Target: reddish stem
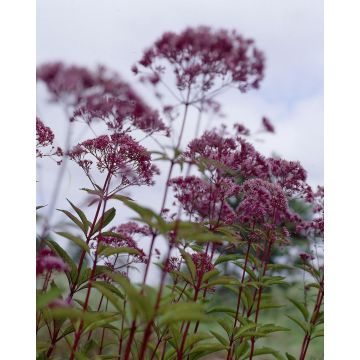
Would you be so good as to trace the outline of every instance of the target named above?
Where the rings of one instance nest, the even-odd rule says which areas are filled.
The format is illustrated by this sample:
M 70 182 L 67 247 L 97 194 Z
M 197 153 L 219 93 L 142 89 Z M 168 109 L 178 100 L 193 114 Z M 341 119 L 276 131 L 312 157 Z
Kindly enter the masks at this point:
M 230 339 L 229 348 L 227 356 L 227 360 L 230 360 L 232 355 L 234 338 L 236 326 L 237 325 L 240 308 L 241 298 L 243 288 L 243 284 L 245 277 L 248 260 L 251 246 L 251 242 L 249 240 L 245 258 L 245 259 L 243 272 L 241 280 L 241 284 L 239 288 L 239 290 L 237 302 L 236 314 L 235 316 L 232 334 Z

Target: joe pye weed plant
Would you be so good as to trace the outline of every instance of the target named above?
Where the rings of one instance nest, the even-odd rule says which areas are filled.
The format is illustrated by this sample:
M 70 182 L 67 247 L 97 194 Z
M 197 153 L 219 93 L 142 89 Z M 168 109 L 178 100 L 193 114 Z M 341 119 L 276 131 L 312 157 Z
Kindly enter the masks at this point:
M 43 64 L 37 68 L 37 79 L 46 89 L 51 101 L 65 111 L 67 132 L 65 145 L 61 148 L 56 145 L 57 137 L 42 118 L 36 118 L 37 157 L 39 162 L 54 160 L 53 166 L 59 175 L 49 204 L 39 204 L 37 211 L 39 218 L 37 244 L 37 312 L 36 323 L 38 359 L 187 359 L 216 358 L 229 359 L 306 359 L 313 339 L 323 335 L 324 270 L 320 248 L 323 240 L 323 188 L 313 189 L 307 184 L 307 174 L 299 162 L 263 156 L 250 141 L 260 133 L 269 134 L 276 132 L 271 121 L 264 116 L 258 133 L 254 135 L 240 123 L 231 128 L 223 124 L 200 132 L 209 117 L 221 117 L 221 95 L 229 90 L 244 93 L 258 89 L 264 76 L 265 57 L 252 41 L 233 31 L 196 27 L 178 33 L 168 32 L 147 49 L 131 71 L 154 94 L 160 109 L 154 110 L 118 74 L 103 66 L 93 70 L 60 62 Z M 84 187 L 80 189 L 89 206 L 81 206 L 68 199 L 66 209 L 55 209 L 64 172 L 72 162 L 82 170 Z M 302 334 L 297 353 L 291 354 L 276 346 L 264 346 L 262 340 L 274 338 L 280 331 L 283 338 L 295 331 L 278 324 L 264 322 L 262 314 L 272 312 L 292 321 Z M 150 193 L 158 174 L 158 162 L 166 163 L 167 172 L 160 175 L 166 179 L 159 210 L 144 205 L 140 199 L 129 197 L 127 191 L 139 186 Z M 273 296 L 273 288 L 283 288 L 295 281 L 304 287 L 297 298 L 284 297 L 280 303 Z M 296 260 L 287 264 L 277 262 L 276 251 L 291 248 L 298 254 Z M 190 113 L 196 113 L 195 134 L 188 144 L 184 144 L 184 133 L 189 125 Z M 73 129 L 75 125 L 92 133 L 91 138 L 76 143 Z M 51 218 L 56 210 L 73 226 L 52 226 Z M 158 286 L 149 286 L 150 267 L 155 265 L 159 274 Z M 78 249 L 77 256 L 69 253 L 60 238 L 70 241 Z M 231 305 L 214 301 L 220 292 L 230 294 Z M 305 206 L 310 214 L 306 217 L 297 212 L 294 204 Z M 141 272 L 142 281 L 134 282 L 131 274 L 136 269 Z M 292 240 L 299 236 L 308 244 L 306 253 L 299 243 Z M 127 223 L 121 210 L 126 208 L 134 214 Z M 152 141 L 155 147 L 144 146 Z

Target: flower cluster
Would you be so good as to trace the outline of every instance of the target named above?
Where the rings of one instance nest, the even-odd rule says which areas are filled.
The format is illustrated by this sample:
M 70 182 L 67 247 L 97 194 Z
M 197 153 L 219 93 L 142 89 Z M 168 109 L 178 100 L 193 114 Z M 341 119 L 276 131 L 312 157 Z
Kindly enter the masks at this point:
M 251 225 L 258 224 L 266 224 L 279 225 L 285 220 L 290 218 L 287 198 L 286 197 L 280 186 L 261 179 L 250 179 L 245 181 L 241 187 L 242 195 L 242 199 L 237 209 L 237 213 L 239 213 L 240 222 Z
M 97 240 L 97 241 L 112 247 L 118 248 L 122 248 L 127 247 L 136 250 L 137 253 L 131 255 L 131 261 L 138 263 L 147 263 L 147 257 L 143 250 L 139 248 L 137 242 L 136 237 L 142 236 L 141 237 L 152 235 L 149 227 L 145 226 L 140 226 L 134 222 L 128 222 L 116 227 L 114 227 L 111 231 L 118 236 L 104 236 L 100 235 Z
M 194 216 L 194 220 L 201 221 L 208 221 L 216 226 L 217 224 L 222 223 L 231 224 L 235 218 L 235 214 L 227 202 L 228 199 L 237 195 L 240 191 L 240 187 L 232 182 L 232 180 L 224 178 L 219 178 L 217 182 L 214 184 L 195 176 L 189 176 L 185 177 L 178 177 L 170 180 L 169 183 L 173 188 L 175 192 L 175 198 L 179 201 L 183 208 L 190 216 Z
M 267 179 L 269 175 L 269 168 L 265 157 L 258 153 L 252 145 L 240 137 L 234 138 L 230 137 L 226 138 L 220 135 L 215 131 L 206 131 L 201 137 L 190 142 L 187 151 L 183 154 L 187 160 L 194 163 L 198 162 L 202 163 L 206 162 L 206 169 L 212 173 L 215 172 L 219 175 L 224 175 L 230 171 L 232 175 L 236 175 L 244 179 L 255 177 Z
M 63 101 L 69 105 L 77 106 L 81 104 L 85 101 L 93 101 L 96 97 L 101 98 L 105 96 L 110 96 L 118 98 L 122 100 L 136 101 L 140 101 L 140 99 L 131 87 L 127 83 L 123 81 L 117 73 L 108 69 L 104 66 L 99 66 L 94 72 L 84 67 L 73 65 L 67 65 L 61 62 L 55 62 L 53 63 L 46 63 L 38 67 L 37 72 L 37 79 L 45 84 L 52 97 L 52 101 Z
M 201 279 L 205 273 L 210 271 L 214 269 L 215 268 L 211 261 L 211 260 L 210 256 L 203 252 L 192 253 L 191 257 L 196 269 L 196 274 L 198 279 Z
M 311 221 L 305 221 L 298 225 L 297 230 L 307 235 L 322 237 L 324 233 L 324 187 L 318 185 L 317 191 L 313 193 L 313 197 L 312 206 L 313 216 Z
M 52 97 L 52 101 L 62 102 L 68 106 L 73 106 L 74 112 L 69 121 L 82 120 L 88 124 L 97 119 L 102 119 L 112 131 L 120 132 L 124 130 L 126 120 L 134 127 L 148 132 L 163 131 L 168 134 L 168 129 L 161 120 L 157 112 L 152 110 L 137 94 L 130 85 L 122 80 L 118 73 L 110 70 L 103 66 L 99 66 L 94 72 L 86 68 L 73 65 L 66 65 L 60 62 L 54 63 L 46 63 L 40 66 L 37 71 L 37 79 L 45 84 Z
M 305 252 L 301 253 L 300 252 L 299 256 L 303 262 L 307 262 L 315 259 L 315 256 L 311 254 L 307 253 L 303 253 Z
M 56 149 L 53 145 L 54 137 L 54 133 L 49 127 L 45 126 L 43 122 L 37 116 L 36 121 L 36 156 L 40 158 L 46 156 L 63 156 L 62 148 L 58 147 Z M 61 161 L 56 162 L 59 164 Z
M 307 176 L 306 172 L 299 162 L 291 161 L 280 159 L 269 158 L 268 161 L 270 168 L 270 172 L 274 182 L 280 186 L 288 196 L 294 196 L 303 198 L 309 202 L 313 201 L 313 196 L 311 188 L 306 182 Z
M 169 135 L 169 130 L 159 117 L 158 112 L 154 111 L 144 103 L 140 101 L 135 101 L 123 100 L 113 97 L 103 97 L 93 96 L 88 98 L 84 105 L 78 107 L 74 112 L 70 120 L 73 121 L 80 119 L 89 124 L 96 120 L 101 120 L 107 125 L 108 129 L 116 133 L 121 133 L 128 132 L 134 129 L 140 129 L 147 133 L 150 133 L 162 131 L 167 135 Z
M 90 170 L 94 160 L 100 172 L 107 171 L 118 178 L 119 183 L 118 187 L 120 189 L 130 185 L 153 185 L 153 176 L 158 173 L 158 169 L 151 162 L 151 157 L 148 151 L 130 136 L 126 134 L 112 134 L 111 136 L 103 135 L 96 138 L 87 140 L 77 145 L 69 154 L 70 158 L 73 160 L 90 176 Z
M 36 275 L 38 276 L 42 274 L 46 271 L 55 271 L 64 272 L 69 271 L 69 266 L 60 258 L 55 255 L 50 249 L 44 248 L 39 251 L 39 252 L 36 259 Z
M 169 273 L 173 271 L 180 271 L 181 264 L 182 260 L 180 257 L 172 256 L 167 259 L 167 260 L 167 261 L 164 267 L 164 271 L 168 272 Z
M 253 40 L 245 39 L 234 31 L 219 30 L 215 31 L 205 26 L 194 28 L 188 28 L 178 34 L 171 32 L 167 32 L 150 48 L 145 51 L 139 64 L 152 72 L 142 78 L 155 85 L 159 83 L 169 63 L 176 78 L 176 86 L 180 91 L 193 89 L 202 94 L 211 90 L 217 90 L 231 84 L 237 87 L 244 92 L 251 88 L 258 88 L 264 74 L 264 54 L 254 46 Z M 195 94 L 192 101 L 196 102 L 199 98 Z M 133 72 L 138 73 L 138 68 L 134 65 Z

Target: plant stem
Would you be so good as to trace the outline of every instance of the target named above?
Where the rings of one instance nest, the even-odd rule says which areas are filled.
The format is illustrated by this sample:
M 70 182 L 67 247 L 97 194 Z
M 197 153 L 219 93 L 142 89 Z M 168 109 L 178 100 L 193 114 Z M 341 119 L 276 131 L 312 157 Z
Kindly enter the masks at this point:
M 230 340 L 229 344 L 229 348 L 227 356 L 227 360 L 230 360 L 232 355 L 233 350 L 233 346 L 235 331 L 237 324 L 239 315 L 241 299 L 242 292 L 243 288 L 243 284 L 245 277 L 248 260 L 251 246 L 251 242 L 249 240 L 246 253 L 243 272 L 241 280 L 241 284 L 240 284 L 238 296 L 237 303 L 236 313 L 234 321 L 233 329 Z

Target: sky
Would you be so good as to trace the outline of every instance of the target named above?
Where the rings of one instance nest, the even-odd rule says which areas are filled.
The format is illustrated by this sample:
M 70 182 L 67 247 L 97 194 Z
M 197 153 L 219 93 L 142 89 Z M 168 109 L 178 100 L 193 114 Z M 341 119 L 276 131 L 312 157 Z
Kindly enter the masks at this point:
M 266 155 L 275 153 L 289 160 L 299 160 L 308 172 L 309 181 L 312 186 L 323 183 L 323 0 L 229 0 L 213 1 L 205 0 L 180 1 L 158 0 L 147 1 L 95 0 L 37 0 L 37 64 L 58 60 L 93 67 L 100 63 L 115 69 L 141 93 L 147 96 L 144 88 L 136 82 L 130 68 L 141 56 L 143 50 L 152 44 L 165 31 L 180 31 L 188 26 L 207 25 L 217 28 L 235 29 L 246 37 L 254 39 L 258 48 L 264 51 L 266 58 L 265 78 L 261 84 L 260 90 L 247 93 L 231 92 L 220 98 L 226 117 L 223 122 L 229 124 L 239 121 L 251 129 L 258 129 L 262 116 L 267 116 L 276 127 L 276 135 L 263 136 L 263 142 L 256 143 L 256 148 Z M 37 110 L 43 121 L 53 129 L 59 140 L 65 132 L 63 116 L 60 111 L 46 103 L 44 91 L 39 88 L 37 96 Z M 56 174 L 52 164 L 43 163 L 37 177 L 43 179 L 38 192 L 39 201 L 47 203 Z M 67 196 L 78 198 L 82 179 L 79 169 L 72 169 L 66 175 L 60 198 Z M 161 176 L 157 185 L 150 192 L 135 188 L 131 194 L 140 198 L 145 203 L 158 207 L 162 182 Z M 190 125 L 185 130 L 184 143 L 192 138 L 193 130 Z

